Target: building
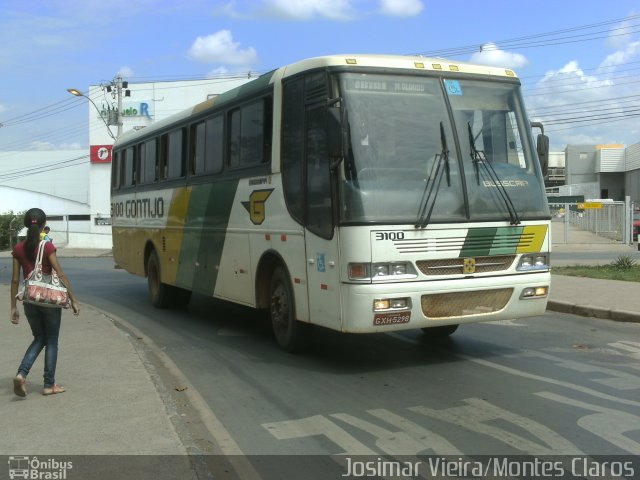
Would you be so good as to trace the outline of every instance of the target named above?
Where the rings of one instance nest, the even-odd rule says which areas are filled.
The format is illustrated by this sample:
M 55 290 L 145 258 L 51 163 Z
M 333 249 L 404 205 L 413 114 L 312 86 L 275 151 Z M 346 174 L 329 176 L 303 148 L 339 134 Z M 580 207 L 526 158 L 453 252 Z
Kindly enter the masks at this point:
M 108 127 L 110 111 L 117 111 L 118 100 L 116 90 L 107 91 L 106 86 L 92 85 L 85 96 L 89 99 L 86 103 L 89 120 L 89 150 L 12 151 L 0 152 L 0 213 L 25 211 L 29 208 L 38 207 L 46 211 L 54 242 L 59 246 L 75 248 L 111 248 L 110 184 L 112 136 L 116 134 L 117 125 Z M 252 78 L 248 76 L 209 80 L 158 82 L 128 84 L 126 89 L 121 89 L 121 108 L 122 131 L 139 129 L 245 83 Z
M 565 150 L 565 163 L 566 185 L 571 187 L 578 186 L 586 192 L 585 198 L 597 198 L 624 201 L 628 195 L 633 203 L 640 204 L 640 143 L 627 147 L 620 145 L 568 145 Z

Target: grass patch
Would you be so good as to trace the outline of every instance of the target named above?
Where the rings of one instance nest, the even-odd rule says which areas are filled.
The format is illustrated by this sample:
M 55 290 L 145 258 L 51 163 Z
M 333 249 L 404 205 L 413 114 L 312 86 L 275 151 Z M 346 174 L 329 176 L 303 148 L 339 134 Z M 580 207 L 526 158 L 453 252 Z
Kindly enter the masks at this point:
M 576 266 L 552 267 L 552 273 L 554 274 L 583 277 L 610 280 L 616 280 L 640 282 L 640 266 L 630 256 L 620 256 L 614 261 L 607 265 L 597 266 Z

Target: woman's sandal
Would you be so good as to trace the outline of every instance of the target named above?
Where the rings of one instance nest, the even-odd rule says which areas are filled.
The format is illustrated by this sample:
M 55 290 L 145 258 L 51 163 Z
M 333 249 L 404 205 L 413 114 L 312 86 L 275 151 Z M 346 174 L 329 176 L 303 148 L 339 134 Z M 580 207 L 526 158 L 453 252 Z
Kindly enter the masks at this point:
M 65 392 L 66 390 L 65 388 L 56 384 L 55 384 L 51 387 L 45 387 L 42 393 L 42 394 L 46 396 Z
M 14 392 L 17 396 L 24 397 L 26 397 L 27 393 L 25 383 L 26 385 L 26 378 L 24 378 L 20 373 L 13 378 Z

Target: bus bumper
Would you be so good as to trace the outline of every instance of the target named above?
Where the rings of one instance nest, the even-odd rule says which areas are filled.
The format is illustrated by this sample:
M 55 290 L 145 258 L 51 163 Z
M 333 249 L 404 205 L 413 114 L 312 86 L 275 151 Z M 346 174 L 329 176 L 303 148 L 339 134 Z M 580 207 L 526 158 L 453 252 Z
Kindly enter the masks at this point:
M 543 315 L 546 311 L 550 282 L 550 271 L 491 278 L 491 286 L 479 285 L 479 278 L 469 278 L 453 280 L 357 285 L 353 284 L 341 284 L 342 305 L 342 331 L 356 333 L 394 331 L 447 325 L 511 319 Z

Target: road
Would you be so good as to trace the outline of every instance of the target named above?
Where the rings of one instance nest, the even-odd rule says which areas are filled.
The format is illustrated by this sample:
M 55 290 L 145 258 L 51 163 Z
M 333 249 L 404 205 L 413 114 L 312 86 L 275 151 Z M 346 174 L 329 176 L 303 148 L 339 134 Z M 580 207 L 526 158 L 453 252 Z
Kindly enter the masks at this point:
M 245 455 L 317 455 L 346 453 L 350 455 L 433 455 L 582 454 L 618 455 L 640 454 L 640 326 L 549 312 L 538 318 L 462 326 L 450 339 L 430 341 L 419 331 L 374 335 L 349 335 L 317 330 L 313 348 L 303 355 L 294 355 L 278 350 L 266 320 L 251 310 L 234 307 L 200 296 L 194 296 L 188 310 L 155 310 L 147 300 L 146 280 L 113 268 L 112 258 L 88 259 L 63 258 L 63 265 L 82 300 L 130 322 L 156 343 L 190 381 Z M 10 260 L 0 258 L 0 271 L 5 272 Z

